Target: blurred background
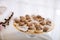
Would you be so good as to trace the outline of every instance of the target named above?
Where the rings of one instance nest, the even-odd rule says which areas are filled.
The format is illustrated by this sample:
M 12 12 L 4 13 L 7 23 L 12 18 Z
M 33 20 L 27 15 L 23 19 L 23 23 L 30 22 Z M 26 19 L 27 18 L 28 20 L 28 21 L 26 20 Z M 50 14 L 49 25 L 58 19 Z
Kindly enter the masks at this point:
M 21 12 L 22 9 L 21 8 L 24 8 L 24 4 L 26 4 L 26 5 L 39 5 L 40 7 L 43 7 L 43 10 L 47 9 L 48 7 L 49 11 L 47 10 L 49 14 L 50 13 L 56 16 L 54 16 L 54 19 L 55 19 L 54 21 L 55 21 L 55 23 L 56 25 L 55 25 L 54 30 L 51 32 L 48 33 L 48 35 L 50 35 L 50 37 L 52 37 L 53 40 L 60 40 L 60 31 L 59 30 L 60 30 L 60 0 L 0 0 L 0 6 L 6 6 L 8 8 L 9 11 L 13 11 L 15 14 L 14 16 L 18 15 L 19 16 L 19 12 Z M 23 37 L 24 38 L 25 38 L 24 35 L 15 29 L 14 27 L 10 26 L 5 29 L 2 32 L 0 32 L 1 35 L 0 38 L 1 40 L 23 40 L 23 39 L 19 39 Z M 27 9 L 29 6 L 25 6 Z M 19 7 L 21 7 L 20 9 Z M 24 15 L 22 14 L 22 15 Z M 22 6 L 23 6 L 23 7 Z M 24 13 L 24 12 L 23 12 Z M 54 13 L 54 14 L 53 13 Z

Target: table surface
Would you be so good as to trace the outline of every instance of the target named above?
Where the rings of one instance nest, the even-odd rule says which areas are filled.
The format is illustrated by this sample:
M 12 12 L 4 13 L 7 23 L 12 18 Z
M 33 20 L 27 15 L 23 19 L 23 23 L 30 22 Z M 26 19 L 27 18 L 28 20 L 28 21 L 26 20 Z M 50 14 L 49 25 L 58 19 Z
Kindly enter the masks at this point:
M 28 40 L 28 39 L 25 34 L 24 34 L 19 31 L 14 27 L 13 26 L 9 26 L 1 32 L 2 38 L 2 40 Z M 53 40 L 59 40 L 60 38 L 59 39 L 60 35 L 59 29 L 60 31 L 59 27 L 60 29 L 59 24 L 59 16 L 55 17 L 57 18 L 56 22 L 56 26 L 54 28 L 51 32 L 47 33 L 49 37 L 50 36 Z M 32 40 L 31 38 L 30 40 Z M 34 38 L 33 40 L 35 40 Z

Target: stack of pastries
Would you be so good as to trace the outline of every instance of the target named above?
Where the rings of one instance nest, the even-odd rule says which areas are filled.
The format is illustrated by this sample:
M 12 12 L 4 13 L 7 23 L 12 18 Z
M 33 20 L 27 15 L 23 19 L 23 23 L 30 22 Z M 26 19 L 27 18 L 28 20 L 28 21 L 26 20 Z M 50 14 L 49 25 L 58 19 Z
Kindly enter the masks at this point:
M 19 18 L 15 18 L 14 21 L 14 25 L 13 23 L 14 27 L 15 27 L 19 30 L 23 32 L 30 33 L 34 34 L 32 33 L 36 34 L 39 33 L 48 32 L 52 26 L 52 24 L 51 20 L 47 19 L 46 19 L 43 17 L 39 15 L 26 15 L 24 16 L 20 16 Z

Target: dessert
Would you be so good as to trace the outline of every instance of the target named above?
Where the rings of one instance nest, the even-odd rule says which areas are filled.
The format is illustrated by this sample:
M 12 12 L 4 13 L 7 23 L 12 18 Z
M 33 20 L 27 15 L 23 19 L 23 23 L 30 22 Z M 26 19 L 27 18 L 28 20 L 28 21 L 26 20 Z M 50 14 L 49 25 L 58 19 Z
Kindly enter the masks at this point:
M 33 16 L 29 15 L 24 15 L 26 16 L 20 16 L 20 18 L 18 19 L 14 19 L 14 24 L 13 22 L 14 27 L 15 27 L 20 31 L 27 33 L 38 34 L 39 33 L 48 32 L 53 26 L 52 25 L 52 21 L 44 18 L 42 16 L 38 15 L 31 15 Z

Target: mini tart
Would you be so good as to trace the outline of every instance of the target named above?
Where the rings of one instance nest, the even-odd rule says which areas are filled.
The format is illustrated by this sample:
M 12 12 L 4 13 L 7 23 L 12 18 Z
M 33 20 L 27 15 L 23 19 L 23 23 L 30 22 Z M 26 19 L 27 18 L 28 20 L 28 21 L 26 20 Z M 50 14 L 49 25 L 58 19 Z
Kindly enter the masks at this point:
M 42 30 L 36 30 L 35 33 L 42 33 L 44 31 Z
M 28 30 L 27 33 L 30 33 L 32 34 L 36 31 L 34 30 Z

